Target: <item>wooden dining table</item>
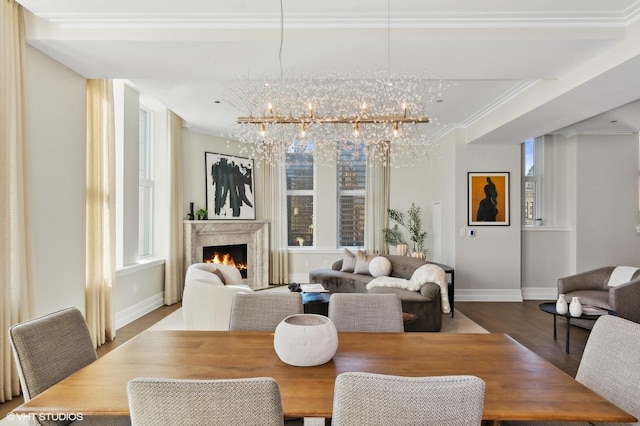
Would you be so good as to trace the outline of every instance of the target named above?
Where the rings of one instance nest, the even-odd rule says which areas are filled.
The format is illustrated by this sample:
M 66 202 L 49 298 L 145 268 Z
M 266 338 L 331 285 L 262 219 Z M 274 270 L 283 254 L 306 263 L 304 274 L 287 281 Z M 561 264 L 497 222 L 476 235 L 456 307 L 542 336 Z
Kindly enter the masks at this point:
M 486 385 L 483 420 L 566 420 L 632 422 L 635 418 L 597 394 L 505 334 L 383 333 L 339 333 L 339 347 L 332 360 L 320 366 L 298 367 L 286 364 L 279 359 L 273 347 L 273 332 L 185 331 L 147 330 L 15 409 L 13 413 L 82 413 L 86 415 L 127 415 L 129 411 L 126 389 L 127 381 L 137 377 L 151 377 L 197 379 L 222 379 L 256 377 L 274 377 L 279 384 L 285 417 L 331 417 L 335 378 L 339 373 L 357 371 L 406 376 L 475 375 L 484 380 Z

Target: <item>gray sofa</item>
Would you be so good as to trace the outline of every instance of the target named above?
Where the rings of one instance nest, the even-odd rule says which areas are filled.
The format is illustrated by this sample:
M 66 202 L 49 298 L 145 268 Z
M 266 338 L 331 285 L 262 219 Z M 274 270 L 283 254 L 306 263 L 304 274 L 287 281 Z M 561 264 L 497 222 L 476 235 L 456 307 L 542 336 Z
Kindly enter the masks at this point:
M 393 293 L 398 295 L 402 303 L 403 311 L 416 315 L 416 320 L 405 324 L 405 331 L 440 331 L 442 323 L 441 300 L 440 287 L 434 283 L 425 283 L 419 292 L 397 288 L 377 287 L 367 290 L 366 285 L 375 278 L 370 275 L 347 272 L 341 272 L 342 264 L 342 259 L 333 263 L 331 269 L 317 269 L 309 272 L 309 283 L 320 283 L 331 293 Z M 430 263 L 413 257 L 392 255 L 385 255 L 391 263 L 392 271 L 390 276 L 399 278 L 410 279 L 414 271 L 421 266 Z

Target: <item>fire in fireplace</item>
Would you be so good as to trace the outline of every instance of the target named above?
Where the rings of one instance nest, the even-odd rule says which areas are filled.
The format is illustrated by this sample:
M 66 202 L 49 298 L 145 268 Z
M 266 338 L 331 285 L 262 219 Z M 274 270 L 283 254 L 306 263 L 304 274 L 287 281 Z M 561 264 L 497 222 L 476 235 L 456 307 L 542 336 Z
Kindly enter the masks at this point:
M 224 264 L 236 267 L 240 271 L 242 278 L 247 278 L 248 261 L 247 254 L 247 244 L 236 244 L 234 245 L 229 245 L 209 246 L 203 247 L 203 262 L 208 263 L 213 263 Z

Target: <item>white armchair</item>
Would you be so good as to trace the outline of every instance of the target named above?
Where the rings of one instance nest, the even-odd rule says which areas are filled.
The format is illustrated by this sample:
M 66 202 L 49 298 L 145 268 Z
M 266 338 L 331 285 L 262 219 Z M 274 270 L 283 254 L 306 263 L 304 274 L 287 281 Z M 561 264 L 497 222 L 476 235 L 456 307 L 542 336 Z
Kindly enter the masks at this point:
M 244 293 L 253 291 L 248 285 L 242 284 L 242 278 L 240 273 L 235 267 L 221 264 L 205 263 L 197 263 L 190 266 L 187 270 L 182 305 L 184 324 L 186 329 L 199 330 L 228 330 L 231 309 L 233 298 L 237 293 Z M 224 283 L 213 271 L 219 270 L 224 279 Z

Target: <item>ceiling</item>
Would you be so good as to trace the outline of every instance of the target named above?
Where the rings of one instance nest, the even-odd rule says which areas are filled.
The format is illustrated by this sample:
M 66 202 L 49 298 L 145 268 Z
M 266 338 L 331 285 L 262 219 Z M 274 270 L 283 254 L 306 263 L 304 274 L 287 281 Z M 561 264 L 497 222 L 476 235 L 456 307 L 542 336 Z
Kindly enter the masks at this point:
M 232 133 L 237 115 L 245 115 L 227 102 L 238 79 L 280 75 L 280 70 L 318 76 L 333 71 L 357 73 L 380 70 L 396 74 L 409 73 L 434 77 L 450 84 L 439 101 L 427 105 L 426 112 L 440 124 L 427 124 L 423 133 L 435 140 L 453 129 L 466 129 L 467 142 L 518 143 L 526 138 L 554 132 L 627 132 L 640 130 L 640 108 L 635 101 L 640 98 L 640 0 L 482 0 L 390 0 L 342 0 L 308 1 L 250 0 L 232 1 L 190 0 L 175 3 L 164 0 L 18 0 L 27 10 L 27 42 L 87 78 L 127 79 L 140 91 L 157 99 L 183 118 L 192 131 L 224 136 Z

